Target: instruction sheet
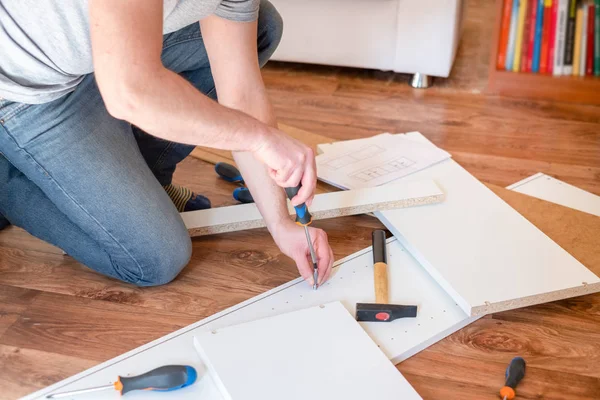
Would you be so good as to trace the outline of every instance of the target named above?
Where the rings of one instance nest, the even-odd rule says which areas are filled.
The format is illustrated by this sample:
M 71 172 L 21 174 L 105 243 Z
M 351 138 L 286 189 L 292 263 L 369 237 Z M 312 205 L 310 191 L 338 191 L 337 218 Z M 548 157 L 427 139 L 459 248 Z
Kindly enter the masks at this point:
M 451 157 L 449 153 L 436 147 L 434 148 L 414 140 L 404 134 L 396 134 L 385 133 L 368 138 L 339 142 L 318 146 L 324 153 L 316 156 L 318 178 L 322 181 L 342 189 L 352 189 L 377 186 L 385 184 L 426 168 Z

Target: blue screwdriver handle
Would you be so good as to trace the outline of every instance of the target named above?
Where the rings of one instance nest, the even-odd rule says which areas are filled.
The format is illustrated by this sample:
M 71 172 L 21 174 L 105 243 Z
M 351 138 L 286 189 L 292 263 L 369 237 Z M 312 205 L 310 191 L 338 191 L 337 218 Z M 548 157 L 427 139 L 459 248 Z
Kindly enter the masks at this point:
M 197 372 L 193 367 L 181 365 L 167 365 L 152 370 L 140 375 L 129 377 L 123 377 L 119 376 L 117 382 L 115 382 L 115 388 L 121 391 L 121 394 L 136 390 L 165 391 L 174 391 L 191 385 L 197 380 Z
M 310 225 L 312 222 L 312 216 L 309 211 L 305 203 L 303 203 L 294 207 L 296 212 L 296 218 L 295 222 L 299 225 L 304 226 Z M 289 187 L 285 189 L 287 195 L 290 200 L 294 198 L 301 189 L 301 184 L 299 184 L 295 187 Z

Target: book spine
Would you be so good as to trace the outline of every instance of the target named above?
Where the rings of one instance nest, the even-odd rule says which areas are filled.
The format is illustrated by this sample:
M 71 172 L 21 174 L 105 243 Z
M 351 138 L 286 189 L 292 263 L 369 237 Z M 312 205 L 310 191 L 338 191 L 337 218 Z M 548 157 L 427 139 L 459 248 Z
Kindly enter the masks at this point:
M 557 17 L 556 28 L 554 56 L 554 60 L 553 75 L 563 75 L 564 50 L 565 46 L 564 47 L 566 27 L 567 10 L 568 0 L 559 0 L 558 12 Z
M 580 58 L 580 68 L 578 72 L 578 76 L 585 76 L 586 72 L 587 48 L 588 24 L 588 13 L 589 9 L 585 1 L 582 5 L 582 31 L 581 35 Z
M 580 65 L 581 37 L 582 35 L 582 27 L 583 7 L 580 5 L 578 5 L 576 13 L 575 28 L 575 33 L 573 61 L 573 68 L 572 75 L 577 76 L 579 75 Z
M 506 69 L 506 55 L 508 44 L 508 40 L 510 25 L 511 12 L 513 0 L 504 0 L 502 17 L 500 38 L 499 39 L 499 44 L 497 60 L 497 69 Z
M 576 0 L 569 0 L 568 6 L 566 26 L 564 58 L 563 75 L 572 75 L 573 63 L 574 35 L 575 28 L 576 6 Z
M 542 37 L 542 33 L 544 13 L 544 4 L 543 0 L 539 0 L 537 6 L 537 11 L 535 27 L 535 34 L 533 55 L 532 72 L 536 73 L 539 72 L 540 66 L 540 58 Z
M 586 75 L 592 75 L 594 66 L 594 46 L 595 48 L 594 37 L 595 11 L 595 7 L 592 3 L 588 7 L 588 28 L 587 43 L 586 66 Z
M 520 0 L 519 8 L 518 21 L 518 27 L 516 35 L 515 52 L 515 57 L 513 65 L 513 72 L 519 72 L 520 68 L 521 58 L 521 53 L 523 42 L 523 32 L 526 12 L 528 0 Z
M 596 76 L 600 76 L 600 0 L 595 0 L 595 23 L 594 46 L 594 73 Z
M 540 68 L 539 72 L 544 74 L 548 72 L 548 62 L 549 44 L 549 40 L 551 28 L 552 4 L 552 0 L 544 0 L 544 12 L 542 34 L 542 39 L 540 61 Z
M 511 18 L 508 43 L 506 57 L 506 62 L 505 69 L 508 71 L 512 71 L 513 66 L 514 62 L 515 52 L 515 46 L 517 29 L 518 21 L 518 16 L 519 4 L 520 0 L 513 0 L 513 6 L 511 12 Z
M 554 71 L 555 49 L 556 41 L 556 36 L 558 13 L 558 4 L 559 0 L 553 0 L 552 7 L 551 18 L 549 40 L 548 49 L 547 72 L 552 75 Z
M 529 0 L 524 21 L 522 50 L 521 53 L 522 60 L 521 61 L 521 72 L 531 72 L 534 35 L 534 27 L 536 9 L 535 4 L 537 0 Z

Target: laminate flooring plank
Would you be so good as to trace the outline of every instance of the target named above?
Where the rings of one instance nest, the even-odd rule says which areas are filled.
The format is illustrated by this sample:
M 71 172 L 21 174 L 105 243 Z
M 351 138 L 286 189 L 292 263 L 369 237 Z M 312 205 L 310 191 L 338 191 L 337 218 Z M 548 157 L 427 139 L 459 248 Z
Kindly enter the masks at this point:
M 15 322 L 16 322 L 39 293 L 38 291 L 3 285 L 0 284 L 0 339 L 4 332 Z
M 396 366 L 424 399 L 494 400 L 499 398 L 497 393 L 504 384 L 504 374 L 507 366 L 511 359 L 520 353 L 503 352 L 500 360 L 494 361 L 457 355 L 450 355 L 437 351 L 435 345 L 428 349 Z M 584 400 L 595 399 L 600 390 L 600 379 L 561 371 L 554 371 L 530 364 L 528 360 L 526 375 L 517 388 L 517 399 L 573 400 Z M 481 348 L 480 352 L 485 355 L 486 349 Z M 472 325 L 477 325 L 482 321 L 477 321 Z
M 488 318 L 466 327 L 429 349 L 443 353 L 448 357 L 462 356 L 483 361 L 504 363 L 508 364 L 510 357 L 506 360 L 506 353 L 514 356 L 519 355 L 526 359 L 528 366 L 600 379 L 600 371 L 597 366 L 600 362 L 600 332 L 592 333 L 588 332 L 584 333 L 572 330 L 567 326 L 560 327 L 537 324 L 497 320 L 493 318 Z
M 96 364 L 96 361 L 74 356 L 58 354 L 42 350 L 34 350 L 0 344 L 0 400 L 10 400 L 18 398 L 40 389 L 81 371 L 89 368 Z
M 1 344 L 16 347 L 49 352 L 67 356 L 77 357 L 100 362 L 118 355 L 194 322 L 196 318 L 178 313 L 155 310 L 146 310 L 134 306 L 90 299 L 85 299 L 49 293 L 41 293 L 32 303 L 16 322 L 1 336 Z

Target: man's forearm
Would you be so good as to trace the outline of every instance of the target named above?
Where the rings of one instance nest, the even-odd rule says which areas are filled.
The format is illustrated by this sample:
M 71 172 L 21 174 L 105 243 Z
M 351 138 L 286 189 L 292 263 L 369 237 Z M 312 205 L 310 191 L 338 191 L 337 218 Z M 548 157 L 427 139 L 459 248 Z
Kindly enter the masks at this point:
M 222 105 L 205 96 L 183 78 L 171 71 L 161 67 L 154 71 L 147 81 L 137 78 L 130 80 L 130 87 L 122 91 L 114 107 L 114 114 L 118 117 L 126 120 L 155 136 L 171 141 L 235 151 L 255 151 L 262 143 L 268 132 L 267 126 L 263 123 L 243 112 Z M 109 99 L 108 107 L 110 112 L 111 108 Z
M 286 198 L 284 192 L 268 175 L 267 167 L 254 158 L 253 154 L 246 152 L 233 152 L 234 158 L 240 169 L 247 185 L 265 221 L 270 232 L 274 234 L 274 227 L 286 220 L 290 219 L 287 209 Z M 258 87 L 251 85 L 245 90 L 238 92 L 236 97 L 223 99 L 230 106 L 238 109 L 273 127 L 277 126 L 276 119 L 271 105 L 264 90 L 261 81 Z

